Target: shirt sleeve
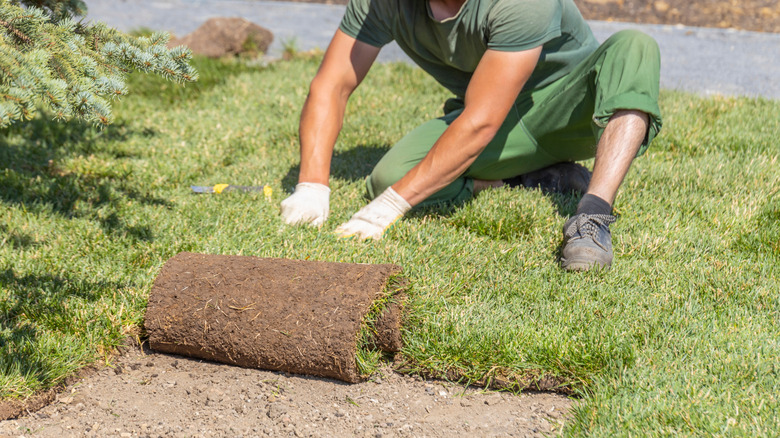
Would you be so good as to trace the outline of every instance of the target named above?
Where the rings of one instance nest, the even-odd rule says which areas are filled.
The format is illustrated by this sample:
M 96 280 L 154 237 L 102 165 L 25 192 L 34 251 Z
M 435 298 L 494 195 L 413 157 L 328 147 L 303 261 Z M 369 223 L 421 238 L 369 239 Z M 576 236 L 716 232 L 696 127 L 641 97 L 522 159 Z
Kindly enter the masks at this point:
M 348 4 L 343 18 L 340 24 L 339 29 L 348 35 L 360 41 L 376 47 L 381 47 L 389 43 L 394 40 L 389 24 L 391 16 L 386 15 L 391 11 L 386 10 L 386 4 L 391 2 L 384 0 L 350 0 Z
M 487 47 L 492 50 L 507 51 L 519 51 L 528 50 L 540 46 L 561 35 L 561 29 L 562 9 L 559 1 L 551 0 L 498 0 L 491 9 L 487 18 L 488 36 Z

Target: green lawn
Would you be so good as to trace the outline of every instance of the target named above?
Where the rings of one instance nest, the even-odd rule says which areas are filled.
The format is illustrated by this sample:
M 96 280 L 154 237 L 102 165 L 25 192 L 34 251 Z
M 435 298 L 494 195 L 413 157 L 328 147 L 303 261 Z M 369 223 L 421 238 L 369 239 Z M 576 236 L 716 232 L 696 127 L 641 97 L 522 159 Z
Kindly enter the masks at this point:
M 202 82 L 183 87 L 150 78 L 134 77 L 128 88 L 136 92 L 116 106 L 116 124 L 102 131 L 78 124 L 58 124 L 40 120 L 4 130 L 0 149 L 0 397 L 22 397 L 58 383 L 81 366 L 108 359 L 110 350 L 128 336 L 140 336 L 146 298 L 160 266 L 179 251 L 352 262 L 398 263 L 413 283 L 403 353 L 411 369 L 435 375 L 459 375 L 465 380 L 502 379 L 521 382 L 530 377 L 550 376 L 579 395 L 566 435 L 775 435 L 780 428 L 780 268 L 780 147 L 780 101 L 703 97 L 668 92 L 661 95 L 666 127 L 645 156 L 635 162 L 616 204 L 620 219 L 613 227 L 616 261 L 611 272 L 563 273 L 557 263 L 562 226 L 578 200 L 564 196 L 547 196 L 536 190 L 499 189 L 488 191 L 459 208 L 414 213 L 394 227 L 382 242 L 341 241 L 331 231 L 363 205 L 363 180 L 376 161 L 401 136 L 422 121 L 439 115 L 446 93 L 420 71 L 401 64 L 377 65 L 352 99 L 333 163 L 331 218 L 322 229 L 286 227 L 279 218 L 278 206 L 297 181 L 297 117 L 318 62 L 317 57 L 273 64 L 265 69 L 196 59 Z M 192 195 L 188 186 L 220 183 L 272 185 L 274 193 L 270 203 L 260 194 Z

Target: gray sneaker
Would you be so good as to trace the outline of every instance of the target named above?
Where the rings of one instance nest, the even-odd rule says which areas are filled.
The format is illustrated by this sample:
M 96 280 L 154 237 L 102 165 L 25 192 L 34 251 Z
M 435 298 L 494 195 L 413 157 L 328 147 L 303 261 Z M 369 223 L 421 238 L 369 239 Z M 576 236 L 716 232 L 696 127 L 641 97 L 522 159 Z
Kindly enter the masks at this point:
M 561 262 L 563 269 L 571 271 L 585 271 L 594 267 L 609 268 L 613 259 L 611 236 L 609 225 L 616 221 L 616 217 L 611 215 L 595 214 L 580 214 L 572 217 L 566 222 L 563 228 L 564 240 L 564 247 L 562 253 Z

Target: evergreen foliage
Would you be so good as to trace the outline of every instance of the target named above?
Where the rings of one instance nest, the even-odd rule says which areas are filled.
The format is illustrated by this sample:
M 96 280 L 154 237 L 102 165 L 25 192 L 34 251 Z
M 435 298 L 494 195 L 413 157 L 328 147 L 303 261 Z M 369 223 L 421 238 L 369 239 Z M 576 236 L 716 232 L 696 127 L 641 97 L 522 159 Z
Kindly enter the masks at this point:
M 57 120 L 76 118 L 100 125 L 107 125 L 113 120 L 110 101 L 126 94 L 125 76 L 132 70 L 153 73 L 177 82 L 195 81 L 198 75 L 190 64 L 191 52 L 186 47 L 166 48 L 170 36 L 163 32 L 155 33 L 148 37 L 132 37 L 100 23 L 85 23 L 72 17 L 86 14 L 86 6 L 82 0 L 24 0 L 18 1 L 0 0 L 0 128 L 17 121 L 31 120 L 39 106 L 49 109 Z

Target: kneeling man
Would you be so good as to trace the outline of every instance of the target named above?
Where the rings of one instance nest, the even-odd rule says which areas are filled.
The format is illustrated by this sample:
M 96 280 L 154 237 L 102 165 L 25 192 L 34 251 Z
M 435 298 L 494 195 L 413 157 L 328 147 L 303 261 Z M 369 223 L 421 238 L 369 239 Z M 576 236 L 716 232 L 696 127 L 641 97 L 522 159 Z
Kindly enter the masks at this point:
M 328 216 L 330 163 L 348 99 L 367 73 L 383 45 L 395 40 L 411 59 L 456 96 L 444 103 L 445 116 L 421 124 L 392 147 L 367 178 L 367 194 L 373 200 L 335 230 L 340 236 L 380 239 L 387 228 L 416 205 L 466 200 L 483 188 L 515 183 L 541 169 L 552 169 L 562 180 L 581 178 L 572 162 L 595 157 L 594 170 L 576 212 L 564 225 L 563 269 L 578 270 L 610 266 L 613 256 L 609 226 L 615 221 L 611 206 L 633 159 L 644 152 L 662 126 L 658 104 L 660 61 L 658 46 L 651 37 L 636 31 L 621 31 L 599 45 L 572 0 L 352 0 L 312 83 L 300 120 L 300 177 L 294 193 L 281 204 L 284 221 L 320 226 Z M 575 183 L 563 187 L 577 188 Z

